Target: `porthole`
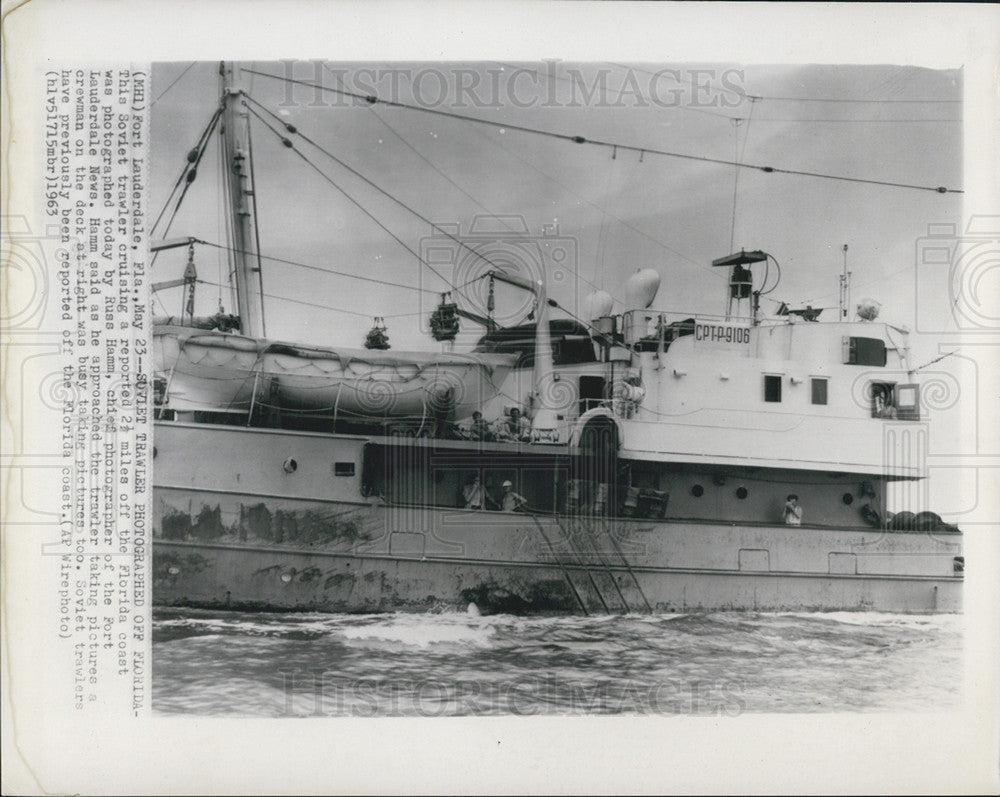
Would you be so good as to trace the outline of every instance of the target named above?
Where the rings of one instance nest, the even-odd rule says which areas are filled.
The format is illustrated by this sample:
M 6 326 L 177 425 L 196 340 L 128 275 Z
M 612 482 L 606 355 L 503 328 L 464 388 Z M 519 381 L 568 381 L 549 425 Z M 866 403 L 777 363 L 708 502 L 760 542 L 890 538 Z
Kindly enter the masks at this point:
M 181 573 L 180 569 L 174 566 L 172 566 L 168 568 L 168 573 L 171 575 L 175 576 Z
M 157 457 L 158 452 L 156 447 L 154 446 L 152 451 L 152 455 L 154 459 Z
M 744 487 L 739 487 L 736 491 L 737 498 L 741 500 L 745 499 L 748 495 L 748 490 Z
M 695 497 L 701 497 L 704 493 L 704 489 L 702 485 L 696 483 L 691 489 L 691 494 Z
M 845 505 L 851 505 L 854 500 L 854 496 L 850 493 L 843 493 L 842 500 Z
M 297 461 L 293 458 L 288 458 L 283 463 L 282 467 L 285 472 L 290 474 L 295 472 L 297 469 Z

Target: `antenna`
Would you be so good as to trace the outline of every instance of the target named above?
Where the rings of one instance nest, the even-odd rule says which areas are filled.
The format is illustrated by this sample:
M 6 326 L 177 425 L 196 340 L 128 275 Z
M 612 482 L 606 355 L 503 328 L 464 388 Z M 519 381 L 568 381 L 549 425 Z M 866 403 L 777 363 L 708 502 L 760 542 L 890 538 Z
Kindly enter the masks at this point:
M 840 277 L 840 295 L 839 302 L 840 316 L 841 320 L 847 320 L 851 302 L 850 291 L 850 285 L 851 273 L 848 269 L 847 259 L 848 245 L 845 243 L 842 248 L 843 254 L 843 271 Z

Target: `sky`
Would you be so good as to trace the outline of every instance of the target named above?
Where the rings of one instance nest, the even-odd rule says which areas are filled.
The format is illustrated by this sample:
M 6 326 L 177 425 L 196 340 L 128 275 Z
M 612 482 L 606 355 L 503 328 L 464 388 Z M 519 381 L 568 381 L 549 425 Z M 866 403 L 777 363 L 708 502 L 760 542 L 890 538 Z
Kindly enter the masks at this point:
M 662 284 L 652 308 L 684 316 L 725 312 L 725 285 L 711 261 L 742 248 L 765 250 L 781 264 L 781 282 L 762 301 L 765 314 L 782 302 L 826 308 L 821 320 L 835 319 L 846 243 L 853 301 L 870 296 L 882 304 L 880 320 L 913 329 L 911 363 L 918 367 L 940 356 L 950 308 L 926 301 L 947 294 L 947 285 L 931 284 L 921 260 L 929 225 L 961 225 L 962 194 L 780 173 L 706 162 L 702 158 L 907 185 L 963 189 L 962 71 L 890 65 L 840 66 L 605 62 L 357 63 L 303 62 L 240 62 L 240 78 L 262 120 L 251 117 L 261 251 L 306 267 L 264 260 L 265 313 L 268 338 L 317 345 L 360 347 L 375 315 L 384 317 L 393 350 L 440 348 L 427 332 L 427 318 L 448 286 L 415 256 L 435 246 L 451 264 L 434 266 L 461 289 L 460 303 L 481 312 L 485 293 L 463 249 L 451 239 L 428 240 L 433 222 L 468 237 L 475 216 L 493 217 L 490 257 L 524 275 L 543 261 L 550 295 L 571 312 L 584 317 L 586 296 L 599 287 L 616 297 L 614 312 L 622 312 L 625 280 L 640 267 L 658 270 Z M 218 62 L 160 63 L 153 68 L 150 209 L 158 214 L 219 100 Z M 217 144 L 212 143 L 167 236 L 160 227 L 152 238 L 189 236 L 225 243 Z M 947 393 L 938 412 L 936 450 L 961 452 L 958 430 L 963 417 L 983 411 L 973 390 L 958 397 L 959 386 L 976 377 L 976 364 L 953 355 L 921 374 Z M 497 318 L 506 324 L 524 321 L 529 304 L 517 288 L 497 286 Z M 253 73 L 264 73 L 430 108 L 437 114 L 357 100 Z M 227 282 L 223 251 L 199 245 L 195 257 L 201 280 Z M 235 312 L 229 289 L 199 284 L 197 313 Z M 184 249 L 162 253 L 154 266 L 154 280 L 177 278 L 184 271 Z M 312 167 L 274 136 L 280 118 L 343 162 L 338 163 L 295 135 L 288 136 Z M 154 312 L 177 314 L 182 302 L 179 288 L 158 293 Z M 528 128 L 622 145 L 617 149 L 516 130 Z M 483 329 L 464 320 L 457 348 L 473 344 Z M 945 488 L 937 505 L 961 517 L 955 489 Z M 521 226 L 532 243 L 547 230 L 554 237 L 525 254 Z M 330 270 L 410 287 L 395 288 L 334 273 Z M 453 113 L 497 123 L 477 124 L 447 116 Z M 667 157 L 653 149 L 692 157 Z
M 693 156 L 890 182 L 957 188 L 962 186 L 961 74 L 906 66 L 772 67 L 731 64 L 654 64 L 534 62 L 343 64 L 306 61 L 295 63 L 241 63 L 242 84 L 254 99 L 430 222 L 458 224 L 461 239 L 477 216 L 519 216 L 532 236 L 553 229 L 567 242 L 567 268 L 548 276 L 550 292 L 562 305 L 582 315 L 585 297 L 597 286 L 624 300 L 623 282 L 638 268 L 655 268 L 663 282 L 654 309 L 720 314 L 725 296 L 722 275 L 709 264 L 734 249 L 764 249 L 781 264 L 781 282 L 769 298 L 836 309 L 845 243 L 856 299 L 870 295 L 883 303 L 883 319 L 911 325 L 917 243 L 930 223 L 959 222 L 961 195 L 740 169 L 734 200 L 735 167 L 584 144 L 380 104 L 373 105 L 252 74 L 248 69 L 497 122 Z M 391 232 L 378 225 L 256 120 L 252 118 L 261 247 L 265 255 L 437 291 L 449 288 L 396 239 L 420 254 L 431 226 L 298 138 L 295 146 Z M 373 315 L 385 316 L 394 348 L 433 347 L 425 317 L 439 297 L 269 261 L 263 267 L 268 337 L 324 345 L 360 345 Z M 158 213 L 219 97 L 217 63 L 158 64 L 153 73 L 151 208 Z M 211 145 L 169 233 L 223 243 L 216 145 Z M 200 246 L 196 262 L 202 280 L 219 281 L 219 251 Z M 176 251 L 159 257 L 156 279 L 180 276 L 185 254 Z M 515 289 L 502 289 L 497 313 L 511 320 L 526 305 Z M 215 309 L 219 289 L 202 284 L 198 311 Z M 159 295 L 171 314 L 180 309 L 180 290 Z M 493 224 L 505 241 L 505 230 L 523 223 L 508 219 Z M 481 283 L 464 291 L 475 302 Z M 476 336 L 481 329 L 469 323 L 462 330 Z M 451 241 L 456 261 L 466 252 Z

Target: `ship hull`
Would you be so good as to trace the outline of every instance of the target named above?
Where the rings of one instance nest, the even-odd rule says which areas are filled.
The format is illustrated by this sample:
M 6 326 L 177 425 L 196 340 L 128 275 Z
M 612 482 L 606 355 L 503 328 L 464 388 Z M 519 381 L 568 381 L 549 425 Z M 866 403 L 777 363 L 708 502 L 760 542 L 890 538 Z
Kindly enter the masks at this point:
M 587 568 L 574 563 L 561 567 L 551 562 L 509 563 L 394 555 L 366 556 L 261 547 L 161 541 L 154 544 L 154 601 L 160 605 L 263 611 L 367 612 L 465 610 L 471 602 L 482 612 L 542 613 L 590 613 L 724 611 L 814 611 L 957 612 L 961 611 L 961 580 L 954 577 L 722 571 L 676 568 Z
M 473 602 L 483 611 L 590 613 L 636 611 L 749 610 L 867 610 L 897 612 L 953 612 L 961 610 L 961 533 L 891 532 L 878 529 L 681 519 L 613 518 L 587 515 L 509 513 L 430 504 L 406 489 L 389 496 L 365 496 L 363 480 L 368 439 L 307 433 L 178 423 L 159 423 L 154 454 L 153 595 L 154 603 L 258 610 L 379 611 L 463 609 Z M 392 453 L 400 468 L 416 459 L 432 468 L 427 483 L 441 488 L 455 469 L 451 461 L 435 479 L 432 459 L 419 460 L 419 439 Z M 486 452 L 482 461 L 497 462 L 501 454 Z M 442 490 L 424 497 L 442 499 Z

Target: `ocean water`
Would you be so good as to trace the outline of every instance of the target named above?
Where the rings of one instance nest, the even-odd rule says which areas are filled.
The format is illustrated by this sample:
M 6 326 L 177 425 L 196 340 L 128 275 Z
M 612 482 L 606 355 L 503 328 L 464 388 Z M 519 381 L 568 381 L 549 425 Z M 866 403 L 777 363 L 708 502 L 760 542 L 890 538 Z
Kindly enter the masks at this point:
M 659 714 L 735 716 L 743 713 L 937 711 L 957 707 L 962 699 L 962 616 L 867 613 L 724 613 L 567 617 L 472 616 L 458 613 L 377 615 L 237 613 L 183 609 L 154 610 L 152 704 L 155 713 L 257 717 Z

